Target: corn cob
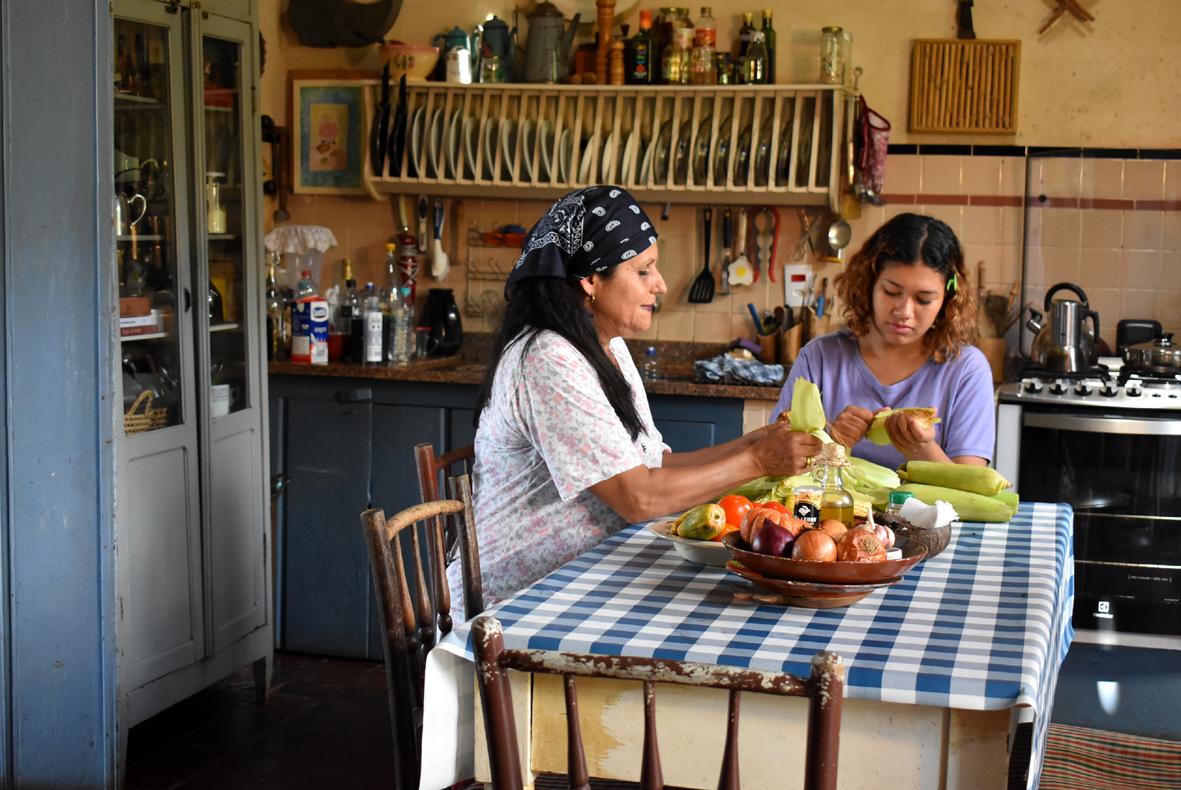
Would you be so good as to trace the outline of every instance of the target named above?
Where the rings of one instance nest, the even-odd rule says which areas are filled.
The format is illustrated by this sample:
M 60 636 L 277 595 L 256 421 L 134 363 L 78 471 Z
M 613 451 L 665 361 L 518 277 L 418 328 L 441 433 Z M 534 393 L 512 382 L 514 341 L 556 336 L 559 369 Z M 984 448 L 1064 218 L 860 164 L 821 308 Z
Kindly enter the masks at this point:
M 1016 491 L 1004 491 L 993 495 L 993 498 L 1003 502 L 1009 506 L 1011 513 L 1015 515 L 1017 511 L 1019 503 L 1019 497 Z
M 803 432 L 811 432 L 821 430 L 825 428 L 826 418 L 819 390 L 815 384 L 803 378 L 797 378 L 794 383 L 792 397 L 790 423 L 792 431 Z
M 1006 502 L 992 497 L 957 489 L 914 483 L 908 483 L 896 489 L 911 493 L 922 502 L 933 505 L 936 500 L 943 500 L 952 505 L 963 520 L 982 522 L 1008 522 L 1013 512 Z
M 689 509 L 673 523 L 672 532 L 682 537 L 699 540 L 710 540 L 718 535 L 726 524 L 725 512 L 722 507 L 716 504 L 708 503 Z
M 987 496 L 991 496 L 999 493 L 1012 485 L 995 469 L 975 465 L 921 461 L 908 461 L 899 471 L 899 476 L 909 482 L 957 489 Z
M 936 415 L 937 413 L 934 407 L 908 407 L 897 409 L 884 409 L 876 414 L 872 423 L 866 434 L 866 438 L 878 445 L 883 446 L 892 444 L 885 426 L 886 420 L 891 414 L 898 412 L 910 412 L 926 420 L 926 428 L 941 421 Z

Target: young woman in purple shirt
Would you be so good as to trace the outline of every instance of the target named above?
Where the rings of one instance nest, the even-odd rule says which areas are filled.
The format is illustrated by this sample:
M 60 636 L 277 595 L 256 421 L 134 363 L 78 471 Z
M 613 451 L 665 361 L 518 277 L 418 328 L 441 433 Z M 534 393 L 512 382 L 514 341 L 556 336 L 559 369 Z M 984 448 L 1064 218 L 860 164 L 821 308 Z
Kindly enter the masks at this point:
M 949 226 L 934 217 L 903 213 L 881 226 L 854 256 L 836 282 L 845 328 L 808 342 L 791 368 L 772 418 L 789 408 L 795 378 L 803 377 L 819 386 L 832 437 L 853 450 L 852 454 L 894 469 L 908 459 L 986 465 L 992 456 L 995 439 L 995 409 L 990 368 L 984 355 L 970 343 L 975 334 L 976 310 L 960 244 Z M 891 414 L 885 424 L 892 443 L 884 448 L 864 439 L 875 412 L 883 408 L 926 407 L 935 407 L 942 421 L 931 426 L 908 413 Z

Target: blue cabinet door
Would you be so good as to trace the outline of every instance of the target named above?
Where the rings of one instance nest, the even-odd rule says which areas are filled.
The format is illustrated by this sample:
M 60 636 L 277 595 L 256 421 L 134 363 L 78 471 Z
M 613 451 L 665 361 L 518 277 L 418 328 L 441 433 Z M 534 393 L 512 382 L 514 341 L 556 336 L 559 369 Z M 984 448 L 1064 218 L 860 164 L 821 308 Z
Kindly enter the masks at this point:
M 653 419 L 664 440 L 674 452 L 687 452 L 726 442 L 741 436 L 743 403 L 740 399 L 704 398 L 656 395 L 649 398 Z

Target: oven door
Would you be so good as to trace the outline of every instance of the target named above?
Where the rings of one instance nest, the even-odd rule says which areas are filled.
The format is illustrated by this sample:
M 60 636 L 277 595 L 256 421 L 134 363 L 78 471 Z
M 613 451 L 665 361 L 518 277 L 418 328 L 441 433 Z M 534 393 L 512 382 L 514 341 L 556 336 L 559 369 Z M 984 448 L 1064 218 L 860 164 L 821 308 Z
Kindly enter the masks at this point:
M 1181 419 L 1163 419 L 1134 414 L 1053 408 L 1044 410 L 1026 407 L 1022 412 L 1018 490 L 1026 501 L 1065 501 L 1074 508 L 1076 590 L 1074 626 L 1081 629 L 1181 636 Z

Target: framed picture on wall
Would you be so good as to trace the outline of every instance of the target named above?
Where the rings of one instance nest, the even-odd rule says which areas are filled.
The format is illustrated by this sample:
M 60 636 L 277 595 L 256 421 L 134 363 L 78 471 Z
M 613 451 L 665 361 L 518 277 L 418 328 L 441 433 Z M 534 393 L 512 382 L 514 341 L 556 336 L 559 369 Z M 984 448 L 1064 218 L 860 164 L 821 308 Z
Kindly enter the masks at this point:
M 291 76 L 292 178 L 292 192 L 307 194 L 367 195 L 363 180 L 363 171 L 365 162 L 367 114 L 364 88 L 360 80 L 371 77 L 369 73 L 351 72 L 332 73 L 314 72 L 305 77 L 294 71 Z

